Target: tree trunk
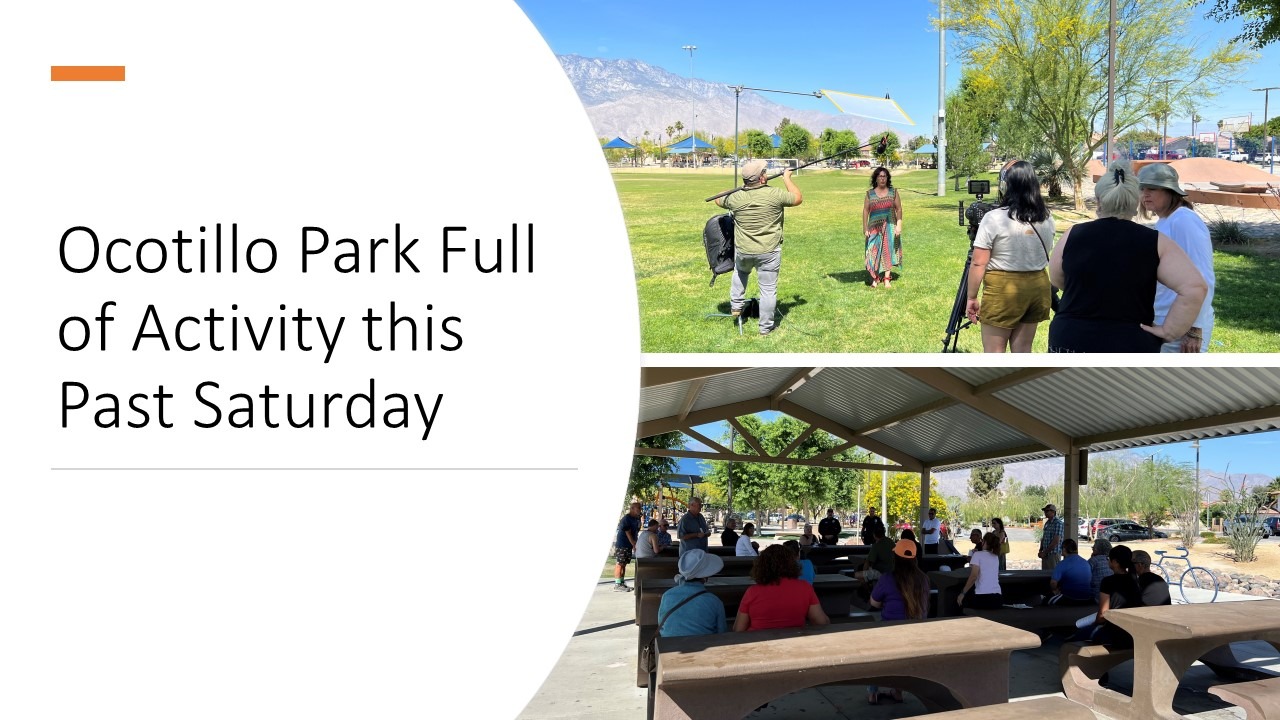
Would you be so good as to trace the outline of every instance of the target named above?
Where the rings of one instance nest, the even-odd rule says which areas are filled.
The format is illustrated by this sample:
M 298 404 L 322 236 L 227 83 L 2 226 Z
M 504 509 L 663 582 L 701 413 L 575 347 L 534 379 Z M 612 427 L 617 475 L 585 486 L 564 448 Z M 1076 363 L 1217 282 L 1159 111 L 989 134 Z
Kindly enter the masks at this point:
M 1075 207 L 1076 211 L 1085 211 L 1085 206 L 1083 192 L 1083 175 L 1076 171 L 1072 171 L 1072 183 L 1075 200 Z

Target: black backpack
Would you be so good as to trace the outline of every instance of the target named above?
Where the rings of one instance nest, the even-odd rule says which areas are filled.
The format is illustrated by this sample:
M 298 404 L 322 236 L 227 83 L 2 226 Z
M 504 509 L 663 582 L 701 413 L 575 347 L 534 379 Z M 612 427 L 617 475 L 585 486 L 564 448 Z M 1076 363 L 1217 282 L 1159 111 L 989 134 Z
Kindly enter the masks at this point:
M 707 221 L 704 230 L 703 241 L 709 267 L 712 274 L 709 285 L 713 287 L 717 276 L 734 270 L 734 225 L 732 213 L 725 213 L 713 217 Z

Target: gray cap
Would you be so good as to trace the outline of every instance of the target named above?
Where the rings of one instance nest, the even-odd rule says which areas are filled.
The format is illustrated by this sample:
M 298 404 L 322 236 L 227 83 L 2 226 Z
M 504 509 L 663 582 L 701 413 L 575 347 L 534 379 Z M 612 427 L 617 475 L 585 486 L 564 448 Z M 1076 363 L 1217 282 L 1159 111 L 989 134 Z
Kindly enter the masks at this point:
M 1112 548 L 1112 544 L 1109 540 L 1102 538 L 1097 538 L 1093 544 L 1093 554 L 1108 555 Z
M 1134 564 L 1142 563 L 1140 564 L 1150 565 L 1152 561 L 1150 554 L 1143 550 L 1137 550 L 1132 553 L 1131 559 Z
M 767 161 L 760 159 L 754 159 L 745 163 L 742 168 L 742 177 L 745 183 L 753 184 L 757 181 L 767 168 Z
M 723 561 L 719 556 L 707 553 L 700 549 L 690 549 L 679 556 L 678 564 L 679 578 L 690 580 L 705 578 L 715 575 L 723 569 L 724 565 Z
M 1185 196 L 1186 192 L 1181 189 L 1178 175 L 1176 170 L 1166 163 L 1153 163 L 1143 167 L 1138 173 L 1140 188 L 1161 188 L 1169 190 L 1180 196 Z

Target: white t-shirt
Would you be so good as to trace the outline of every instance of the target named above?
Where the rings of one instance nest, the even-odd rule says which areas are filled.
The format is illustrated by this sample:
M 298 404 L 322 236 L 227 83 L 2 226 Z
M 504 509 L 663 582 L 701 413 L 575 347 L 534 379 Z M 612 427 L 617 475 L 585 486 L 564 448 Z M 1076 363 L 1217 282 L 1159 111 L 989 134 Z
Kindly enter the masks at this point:
M 1167 217 L 1159 219 L 1155 224 L 1155 229 L 1165 234 L 1185 252 L 1204 278 L 1209 290 L 1194 325 L 1202 329 L 1204 338 L 1201 345 L 1202 353 L 1208 350 L 1214 319 L 1212 304 L 1215 286 L 1215 278 L 1211 240 L 1206 224 L 1195 212 L 1184 207 L 1180 207 Z M 1162 324 L 1176 297 L 1176 292 L 1157 282 L 1154 307 L 1155 323 Z
M 984 215 L 975 238 L 974 247 L 991 250 L 991 257 L 986 268 L 993 270 L 1010 271 L 1035 271 L 1044 269 L 1048 263 L 1048 256 L 1051 252 L 1054 233 L 1054 224 L 1051 216 L 1043 222 L 1032 224 L 1024 223 L 1010 217 L 1008 208 L 997 207 Z
M 922 524 L 922 531 L 920 539 L 921 543 L 927 545 L 932 545 L 940 543 L 941 533 L 941 520 L 936 519 L 925 519 Z M 928 532 L 932 527 L 933 533 Z
M 751 544 L 752 538 L 746 535 L 741 535 L 738 539 L 735 548 L 735 556 L 756 556 L 759 554 Z
M 979 567 L 979 576 L 974 589 L 975 594 L 998 594 L 1002 592 L 999 583 L 999 560 L 998 555 L 983 550 L 974 552 L 970 560 L 970 565 Z

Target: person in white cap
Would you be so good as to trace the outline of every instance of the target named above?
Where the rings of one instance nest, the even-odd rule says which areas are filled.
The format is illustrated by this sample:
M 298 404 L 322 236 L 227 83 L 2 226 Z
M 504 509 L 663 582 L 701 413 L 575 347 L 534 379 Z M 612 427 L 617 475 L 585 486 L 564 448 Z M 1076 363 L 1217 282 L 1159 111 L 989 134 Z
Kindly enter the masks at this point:
M 734 221 L 735 271 L 731 282 L 730 297 L 731 314 L 737 318 L 744 308 L 747 282 L 752 268 L 756 269 L 760 293 L 759 333 L 767 336 L 775 327 L 776 294 L 783 238 L 784 208 L 799 206 L 803 201 L 802 193 L 792 180 L 789 167 L 782 176 L 785 189 L 767 186 L 765 174 L 767 163 L 760 159 L 753 159 L 742 166 L 743 188 L 715 200 L 716 204 L 732 212 Z
M 679 573 L 673 578 L 677 585 L 663 594 L 658 613 L 659 635 L 666 637 L 723 633 L 727 631 L 726 610 L 720 598 L 705 589 L 705 579 L 718 573 L 723 567 L 723 559 L 699 549 L 692 549 L 681 555 L 678 562 Z
M 1063 521 L 1057 514 L 1057 507 L 1051 503 L 1042 508 L 1046 518 L 1044 525 L 1038 554 L 1041 559 L 1043 570 L 1053 570 L 1059 560 L 1062 550 L 1062 543 L 1064 536 Z
M 1163 344 L 1161 352 L 1182 353 L 1208 352 L 1214 321 L 1213 301 L 1215 284 L 1212 245 L 1208 228 L 1182 190 L 1176 169 L 1165 163 L 1153 163 L 1142 168 L 1138 173 L 1143 217 L 1157 216 L 1156 230 L 1166 235 L 1185 252 L 1207 284 L 1207 293 L 1193 326 L 1180 338 Z M 1156 325 L 1162 325 L 1178 295 L 1173 290 L 1157 282 L 1154 310 Z

